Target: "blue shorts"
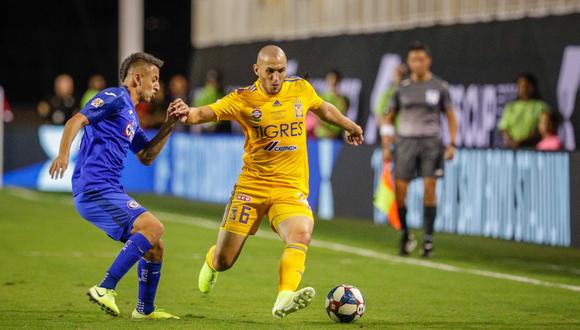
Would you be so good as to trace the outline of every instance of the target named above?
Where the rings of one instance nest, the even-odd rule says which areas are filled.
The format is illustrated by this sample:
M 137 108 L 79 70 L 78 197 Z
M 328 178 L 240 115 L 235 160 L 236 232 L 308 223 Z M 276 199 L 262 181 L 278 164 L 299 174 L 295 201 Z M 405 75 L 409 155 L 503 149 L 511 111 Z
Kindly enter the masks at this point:
M 147 211 L 147 210 L 126 194 L 112 189 L 105 189 L 103 190 L 93 191 L 81 193 L 74 197 L 75 206 L 79 214 L 84 218 L 105 232 L 108 236 L 117 241 L 126 242 L 131 235 L 131 231 L 134 223 L 138 216 Z

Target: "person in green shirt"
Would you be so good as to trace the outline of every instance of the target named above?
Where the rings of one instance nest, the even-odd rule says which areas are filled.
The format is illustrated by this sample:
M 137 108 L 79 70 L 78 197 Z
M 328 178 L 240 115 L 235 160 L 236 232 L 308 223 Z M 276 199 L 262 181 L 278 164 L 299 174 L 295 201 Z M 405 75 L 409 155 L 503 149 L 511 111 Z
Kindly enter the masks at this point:
M 394 73 L 393 79 L 389 87 L 385 90 L 381 96 L 377 105 L 373 111 L 377 119 L 378 127 L 382 123 L 380 122 L 388 110 L 388 106 L 392 97 L 397 89 L 400 82 L 405 79 L 409 76 L 409 69 L 406 63 L 401 63 L 397 68 Z M 396 131 L 398 124 L 398 116 L 396 116 L 393 125 Z
M 517 79 L 518 95 L 517 100 L 507 103 L 497 128 L 501 130 L 503 136 L 505 145 L 510 148 L 516 149 L 518 148 L 533 147 L 539 142 L 540 138 L 538 127 L 539 121 L 542 113 L 549 110 L 548 106 L 541 98 L 539 93 L 537 79 L 532 74 L 526 73 L 521 73 Z
M 221 75 L 219 71 L 215 69 L 209 69 L 206 74 L 206 82 L 204 86 L 195 96 L 193 104 L 193 107 L 200 107 L 214 103 L 226 95 L 221 80 Z M 217 123 L 207 123 L 202 126 L 202 131 L 206 133 L 231 133 L 231 121 L 221 121 Z
M 83 95 L 81 99 L 81 109 L 99 92 L 105 88 L 106 86 L 105 78 L 102 75 L 98 74 L 94 74 L 96 75 L 92 75 L 89 79 L 88 87 L 89 87 L 85 93 Z
M 340 93 L 338 89 L 342 76 L 341 72 L 337 70 L 332 70 L 326 74 L 326 81 L 328 88 L 326 92 L 319 95 L 324 100 L 334 105 L 342 114 L 346 114 L 349 106 L 349 99 Z M 323 121 L 318 121 L 314 130 L 315 136 L 320 139 L 334 139 L 340 137 L 341 132 L 341 128 L 325 122 Z

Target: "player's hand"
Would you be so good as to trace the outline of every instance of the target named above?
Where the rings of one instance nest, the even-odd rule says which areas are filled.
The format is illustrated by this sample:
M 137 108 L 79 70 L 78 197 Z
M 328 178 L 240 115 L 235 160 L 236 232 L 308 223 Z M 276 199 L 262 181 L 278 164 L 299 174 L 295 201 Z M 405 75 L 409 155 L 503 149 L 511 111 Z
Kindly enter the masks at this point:
M 388 147 L 383 147 L 383 159 L 385 163 L 391 162 L 393 159 L 392 151 L 391 151 L 390 147 L 386 146 Z
M 362 145 L 364 141 L 363 131 L 361 127 L 353 123 L 352 127 L 351 127 L 346 130 L 345 137 L 346 142 L 351 145 L 355 146 Z
M 55 179 L 63 178 L 65 172 L 68 166 L 68 163 L 69 159 L 68 155 L 59 155 L 58 157 L 54 159 L 50 167 L 49 172 L 51 178 L 57 180 Z
M 445 156 L 445 160 L 452 160 L 454 158 L 455 150 L 455 146 L 451 145 L 450 145 L 446 148 L 444 158 Z
M 170 103 L 168 110 L 168 120 L 185 122 L 187 119 L 190 109 L 188 105 L 181 99 L 177 99 Z

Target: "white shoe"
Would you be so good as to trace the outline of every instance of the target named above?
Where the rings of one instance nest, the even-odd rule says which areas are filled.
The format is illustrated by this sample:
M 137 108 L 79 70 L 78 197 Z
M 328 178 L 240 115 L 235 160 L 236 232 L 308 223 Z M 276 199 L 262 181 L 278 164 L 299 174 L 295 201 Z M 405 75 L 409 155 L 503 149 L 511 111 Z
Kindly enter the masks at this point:
M 281 291 L 278 295 L 276 301 L 272 310 L 272 315 L 276 318 L 282 318 L 287 315 L 305 308 L 310 304 L 315 296 L 315 292 L 314 288 L 310 287 L 306 287 L 302 289 L 295 292 L 289 291 Z

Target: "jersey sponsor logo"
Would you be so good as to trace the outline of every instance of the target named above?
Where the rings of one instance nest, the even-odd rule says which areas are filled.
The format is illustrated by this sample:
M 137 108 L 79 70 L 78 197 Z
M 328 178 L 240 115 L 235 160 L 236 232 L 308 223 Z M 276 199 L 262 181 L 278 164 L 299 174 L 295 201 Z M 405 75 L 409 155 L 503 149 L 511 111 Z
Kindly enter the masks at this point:
M 275 100 L 273 104 L 274 107 L 277 107 L 282 105 L 280 101 L 279 100 Z
M 96 98 L 91 101 L 91 106 L 96 107 L 94 108 L 98 108 L 104 105 L 104 101 L 100 98 Z
M 435 105 L 439 103 L 440 98 L 440 94 L 439 90 L 432 89 L 428 89 L 427 91 L 426 89 L 425 98 L 426 102 L 431 105 Z
M 273 124 L 265 126 L 253 126 L 254 132 L 257 139 L 266 138 L 273 139 L 285 137 L 291 137 L 302 136 L 304 132 L 304 123 L 301 121 L 298 121 L 290 123 Z
M 297 150 L 297 146 L 293 145 L 287 146 L 278 146 L 278 145 L 280 141 L 278 140 L 277 140 L 269 143 L 263 150 L 268 151 L 282 152 L 289 151 L 293 151 Z
M 105 95 L 116 97 L 116 94 L 115 94 L 111 92 L 104 92 Z
M 262 119 L 262 114 L 261 110 L 257 107 L 255 107 L 251 113 L 252 120 L 256 122 L 260 122 Z
M 126 127 L 124 133 L 129 139 L 131 141 L 133 140 L 135 132 L 135 130 L 130 122 L 129 122 Z
M 303 118 L 304 116 L 303 106 L 301 100 L 298 98 L 295 99 L 294 105 L 295 117 L 298 118 Z
M 138 202 L 134 200 L 131 200 L 127 202 L 127 207 L 132 210 L 133 210 L 137 209 L 141 207 L 139 203 Z
M 248 196 L 243 194 L 238 194 L 236 197 L 237 200 L 242 201 L 249 202 L 251 201 L 251 197 Z

